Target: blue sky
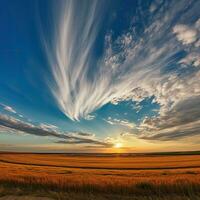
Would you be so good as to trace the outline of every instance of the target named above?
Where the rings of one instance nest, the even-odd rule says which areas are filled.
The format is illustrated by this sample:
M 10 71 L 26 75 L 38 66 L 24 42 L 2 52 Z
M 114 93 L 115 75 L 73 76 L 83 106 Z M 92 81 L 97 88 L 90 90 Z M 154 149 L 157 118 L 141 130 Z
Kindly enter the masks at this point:
M 199 104 L 200 100 L 200 2 L 193 0 L 172 1 L 166 0 L 136 0 L 82 1 L 62 0 L 58 1 L 52 0 L 21 0 L 20 2 L 8 0 L 1 0 L 0 10 L 0 150 L 16 151 L 59 152 L 133 152 L 156 151 L 199 150 L 200 118 Z

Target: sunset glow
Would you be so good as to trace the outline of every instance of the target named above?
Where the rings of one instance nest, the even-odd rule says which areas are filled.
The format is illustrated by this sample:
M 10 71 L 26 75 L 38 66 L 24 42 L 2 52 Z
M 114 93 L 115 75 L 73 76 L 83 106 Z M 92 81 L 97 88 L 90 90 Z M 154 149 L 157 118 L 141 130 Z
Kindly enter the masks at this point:
M 1 27 L 0 66 L 0 150 L 8 151 L 49 152 L 108 152 L 119 149 L 125 152 L 137 152 L 198 150 L 200 141 L 199 137 L 200 129 L 200 86 L 200 1 L 194 0 L 169 1 L 165 0 L 118 0 L 83 0 L 41 0 L 23 0 L 19 2 L 9 0 L 0 2 L 0 23 Z

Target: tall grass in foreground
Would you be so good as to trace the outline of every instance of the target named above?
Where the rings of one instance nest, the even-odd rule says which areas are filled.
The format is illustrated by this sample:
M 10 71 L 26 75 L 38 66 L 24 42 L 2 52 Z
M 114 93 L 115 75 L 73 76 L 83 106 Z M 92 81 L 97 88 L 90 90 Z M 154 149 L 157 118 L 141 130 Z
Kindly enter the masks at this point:
M 119 195 L 150 196 L 154 195 L 159 197 L 164 196 L 178 195 L 184 197 L 191 197 L 200 196 L 200 183 L 190 181 L 182 179 L 176 181 L 172 183 L 166 182 L 137 182 L 135 183 L 122 185 L 111 181 L 107 183 L 100 184 L 90 183 L 86 181 L 76 184 L 72 182 L 68 179 L 58 179 L 49 181 L 48 178 L 28 177 L 23 177 L 15 179 L 10 179 L 6 178 L 0 180 L 0 184 L 2 187 L 10 189 L 15 188 L 19 188 L 27 193 L 33 193 L 39 191 L 44 193 L 49 192 L 58 192 L 56 193 L 65 192 L 69 192 L 91 194 L 112 194 Z

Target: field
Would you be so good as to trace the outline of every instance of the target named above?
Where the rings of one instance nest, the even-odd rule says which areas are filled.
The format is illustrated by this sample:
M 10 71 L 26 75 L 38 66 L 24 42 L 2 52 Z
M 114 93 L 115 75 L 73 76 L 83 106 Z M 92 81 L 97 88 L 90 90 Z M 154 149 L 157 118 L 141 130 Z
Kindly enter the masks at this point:
M 141 154 L 97 154 L 99 155 L 89 154 L 38 154 L 10 153 L 0 153 L 0 199 L 13 199 L 22 196 L 21 199 L 34 199 L 34 197 L 41 196 L 35 199 L 42 199 L 41 195 L 49 199 L 91 200 L 106 200 L 110 199 L 139 200 L 170 200 L 174 199 L 181 200 L 196 200 L 200 199 L 200 156 L 198 153 L 194 154 Z

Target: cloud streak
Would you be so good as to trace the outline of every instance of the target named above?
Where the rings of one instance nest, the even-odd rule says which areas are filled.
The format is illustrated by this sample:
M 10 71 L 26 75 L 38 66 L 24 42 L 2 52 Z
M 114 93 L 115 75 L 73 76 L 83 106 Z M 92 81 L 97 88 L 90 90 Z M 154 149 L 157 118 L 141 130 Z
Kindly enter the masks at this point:
M 57 143 L 74 144 L 92 144 L 104 146 L 106 146 L 111 145 L 105 142 L 102 142 L 94 138 L 94 135 L 88 134 L 90 133 L 76 132 L 68 132 L 62 133 L 64 132 L 59 132 L 55 126 L 53 125 L 48 125 L 44 124 L 38 125 L 34 125 L 30 123 L 22 121 L 18 119 L 8 116 L 4 115 L 0 115 L 0 131 L 5 132 L 15 132 L 13 133 L 22 132 L 28 134 L 39 136 L 45 136 L 52 137 L 60 139 L 62 139 L 62 141 L 58 141 Z
M 183 136 L 181 126 L 187 126 L 180 121 L 174 121 L 173 115 L 175 112 L 177 119 L 184 116 L 184 110 L 188 111 L 184 106 L 188 101 L 192 105 L 196 99 L 200 95 L 199 84 L 200 86 L 199 65 L 200 53 L 199 46 L 200 16 L 199 12 L 200 2 L 183 0 L 174 2 L 169 1 L 165 1 L 160 4 L 156 4 L 150 5 L 149 10 L 141 11 L 144 8 L 138 7 L 138 12 L 143 12 L 132 20 L 141 25 L 140 35 L 134 25 L 130 25 L 129 31 L 124 30 L 123 34 L 114 39 L 111 29 L 105 36 L 103 53 L 98 59 L 94 55 L 94 46 L 100 30 L 102 26 L 104 14 L 102 4 L 105 8 L 105 2 L 101 1 L 84 2 L 84 4 L 77 1 L 67 1 L 63 2 L 58 11 L 61 14 L 56 17 L 58 26 L 54 29 L 53 49 L 47 46 L 46 50 L 54 79 L 54 84 L 49 85 L 59 107 L 62 112 L 68 117 L 73 120 L 79 120 L 82 118 L 87 118 L 89 114 L 106 104 L 110 102 L 116 104 L 121 101 L 131 100 L 139 102 L 149 97 L 154 97 L 154 102 L 160 104 L 159 117 L 146 120 L 139 126 L 144 138 L 148 138 L 152 134 L 145 130 L 144 126 L 148 127 L 153 126 L 152 131 L 159 130 L 165 130 L 165 133 L 157 132 L 157 136 L 151 138 L 167 138 L 171 137 L 170 131 L 166 132 L 168 128 L 178 127 L 174 136 Z M 187 131 L 190 123 L 196 124 L 192 134 L 199 134 L 198 121 L 181 120 L 188 123 Z M 176 114 L 177 106 L 182 105 L 183 110 L 179 109 Z M 198 110 L 198 114 L 190 112 L 191 117 L 199 114 Z M 171 127 L 163 128 L 164 120 L 166 125 Z M 189 136 L 192 131 L 188 131 Z M 81 5 L 83 9 L 79 9 Z
M 116 125 L 125 127 L 129 129 L 133 129 L 135 126 L 135 124 L 130 122 L 127 120 L 115 119 L 117 118 L 112 119 L 111 117 L 108 117 L 108 119 L 105 119 L 106 122 L 112 125 Z
M 1 105 L 5 111 L 16 114 L 18 113 L 10 106 L 0 103 L 0 107 Z

